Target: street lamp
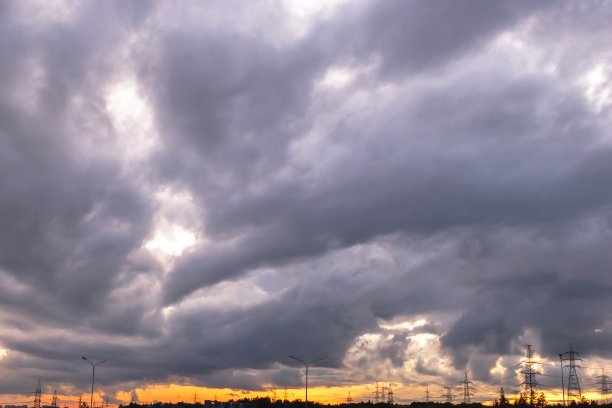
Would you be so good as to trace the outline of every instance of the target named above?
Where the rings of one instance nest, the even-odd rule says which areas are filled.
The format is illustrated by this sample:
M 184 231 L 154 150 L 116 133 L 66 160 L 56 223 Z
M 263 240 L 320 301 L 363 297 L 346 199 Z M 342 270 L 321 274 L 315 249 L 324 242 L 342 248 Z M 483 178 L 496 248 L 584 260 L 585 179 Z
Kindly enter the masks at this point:
M 95 363 L 91 361 L 87 358 L 84 356 L 82 356 L 82 359 L 88 362 L 92 365 L 93 370 L 92 375 L 91 397 L 90 402 L 90 408 L 93 408 L 93 394 L 94 388 L 95 370 L 96 366 L 102 363 L 106 363 L 106 361 L 105 360 L 99 361 Z
M 325 358 L 327 357 L 323 357 L 313 360 L 312 360 L 307 363 L 304 361 L 291 355 L 287 356 L 292 359 L 296 360 L 304 364 L 305 368 L 305 373 L 306 377 L 305 384 L 305 408 L 307 408 L 308 398 L 308 375 L 309 367 L 312 363 L 327 359 Z

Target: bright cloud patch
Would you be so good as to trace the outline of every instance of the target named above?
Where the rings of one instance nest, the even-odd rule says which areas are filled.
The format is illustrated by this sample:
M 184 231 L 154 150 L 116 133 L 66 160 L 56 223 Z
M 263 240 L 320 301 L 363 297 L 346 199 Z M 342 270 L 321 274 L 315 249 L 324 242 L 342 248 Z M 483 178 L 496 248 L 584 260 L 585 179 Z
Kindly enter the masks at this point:
M 106 106 L 117 133 L 117 143 L 121 152 L 126 155 L 125 160 L 129 162 L 135 160 L 143 160 L 150 154 L 159 142 L 157 131 L 153 122 L 153 111 L 144 98 L 138 84 L 134 78 L 128 78 L 113 84 L 108 90 L 106 98 Z

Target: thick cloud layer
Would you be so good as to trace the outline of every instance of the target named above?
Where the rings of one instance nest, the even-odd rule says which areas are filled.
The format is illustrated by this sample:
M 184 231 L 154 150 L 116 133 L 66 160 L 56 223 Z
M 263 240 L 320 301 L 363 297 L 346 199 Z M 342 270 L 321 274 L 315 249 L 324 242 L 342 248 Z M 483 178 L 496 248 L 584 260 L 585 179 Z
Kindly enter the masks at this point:
M 183 4 L 130 2 L 74 3 L 4 2 L 0 4 L 0 147 L 0 350 L 0 393 L 28 393 L 37 377 L 75 393 L 86 389 L 88 367 L 78 362 L 82 354 L 110 361 L 98 377 L 106 393 L 166 381 L 248 389 L 301 384 L 286 355 L 328 356 L 314 384 L 341 385 L 386 379 L 406 383 L 455 383 L 466 369 L 486 384 L 499 384 L 493 369 L 500 364 L 509 369 L 518 362 L 525 342 L 536 344 L 539 355 L 554 358 L 573 342 L 585 357 L 611 359 L 610 243 L 612 214 L 611 63 L 609 19 L 612 7 L 608 2 L 474 2 L 360 1 L 304 11 L 302 2 Z

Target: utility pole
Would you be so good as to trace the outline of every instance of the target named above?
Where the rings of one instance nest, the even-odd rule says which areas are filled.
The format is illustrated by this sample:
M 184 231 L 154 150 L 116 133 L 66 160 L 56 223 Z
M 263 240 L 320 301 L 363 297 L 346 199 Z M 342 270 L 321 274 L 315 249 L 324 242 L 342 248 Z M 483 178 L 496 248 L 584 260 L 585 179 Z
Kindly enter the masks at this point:
M 464 381 L 462 382 L 463 388 L 463 403 L 466 404 L 471 404 L 471 397 L 474 395 L 472 391 L 473 387 L 473 385 L 472 387 L 473 382 L 468 380 L 468 376 L 466 371 L 465 374 Z
M 602 367 L 602 374 L 603 375 L 596 377 L 601 379 L 601 397 L 602 403 L 606 404 L 609 397 L 609 392 L 610 390 L 608 380 L 609 377 L 606 375 L 604 370 Z
M 525 393 L 529 395 L 529 402 L 532 406 L 536 401 L 537 384 L 535 376 L 536 372 L 533 366 L 537 363 L 532 359 L 532 354 L 531 345 L 526 345 L 527 349 L 527 359 L 523 363 L 523 369 L 521 372 L 524 376 L 524 380 L 523 384 L 525 388 Z
M 570 344 L 570 350 L 563 354 L 569 356 L 565 359 L 569 361 L 569 372 L 568 379 L 567 392 L 568 400 L 573 397 L 578 400 L 582 399 L 581 398 L 581 391 L 578 377 L 576 369 L 577 365 L 576 364 L 576 360 L 581 361 L 581 359 L 575 357 L 580 354 L 572 349 L 574 345 Z

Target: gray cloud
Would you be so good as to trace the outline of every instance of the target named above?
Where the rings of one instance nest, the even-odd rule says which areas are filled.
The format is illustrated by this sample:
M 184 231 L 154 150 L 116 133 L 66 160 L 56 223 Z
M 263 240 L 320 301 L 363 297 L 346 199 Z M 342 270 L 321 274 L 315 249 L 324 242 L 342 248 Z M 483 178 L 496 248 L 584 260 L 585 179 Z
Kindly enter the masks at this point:
M 328 15 L 315 16 L 301 35 L 294 33 L 289 10 L 261 13 L 244 4 L 186 6 L 188 11 L 153 2 L 88 3 L 40 8 L 28 3 L 0 3 L 0 79 L 6 88 L 0 97 L 0 346 L 10 350 L 0 361 L 0 392 L 26 392 L 32 378 L 70 386 L 75 393 L 88 387 L 81 353 L 109 360 L 98 376 L 106 394 L 128 387 L 170 381 L 258 390 L 269 384 L 296 386 L 303 380 L 286 355 L 329 357 L 317 370 L 321 384 L 349 384 L 353 369 L 364 382 L 391 372 L 404 382 L 415 378 L 403 368 L 408 361 L 419 375 L 438 376 L 442 384 L 468 368 L 479 381 L 496 382 L 490 371 L 500 356 L 517 359 L 525 332 L 535 337 L 542 355 L 553 358 L 573 341 L 585 356 L 610 357 L 609 247 L 612 193 L 608 73 L 611 57 L 607 47 L 609 6 L 521 2 L 386 2 L 341 5 Z M 171 218 L 192 231 L 198 242 L 173 258 L 145 245 L 160 227 L 163 210 L 158 191 L 185 191 L 194 208 L 188 216 L 175 208 Z M 128 89 L 131 80 L 151 114 L 153 148 L 138 145 L 135 129 L 124 130 L 107 102 L 110 89 Z M 447 370 L 435 356 L 423 359 L 406 350 L 415 344 L 411 336 L 424 333 L 440 337 L 441 351 L 454 365 Z M 347 358 L 347 353 L 364 333 L 384 335 L 368 357 Z M 427 317 L 427 325 L 407 331 L 380 328 L 381 321 L 414 320 Z M 345 84 L 324 82 L 336 70 L 349 76 Z M 228 6 L 246 11 L 228 14 Z
M 464 57 L 488 41 L 497 33 L 509 28 L 540 9 L 547 7 L 550 2 L 490 2 L 479 0 L 474 0 L 460 4 L 450 1 L 439 2 L 433 5 L 425 1 L 370 3 L 366 3 L 364 7 L 348 13 L 349 17 L 341 20 L 339 25 L 336 20 L 330 23 L 330 42 L 335 45 L 334 53 L 339 49 L 346 48 L 350 52 L 344 57 L 351 59 L 365 59 L 378 56 L 382 59 L 381 74 L 385 80 L 404 77 L 409 74 L 426 69 L 438 69 L 455 59 Z

